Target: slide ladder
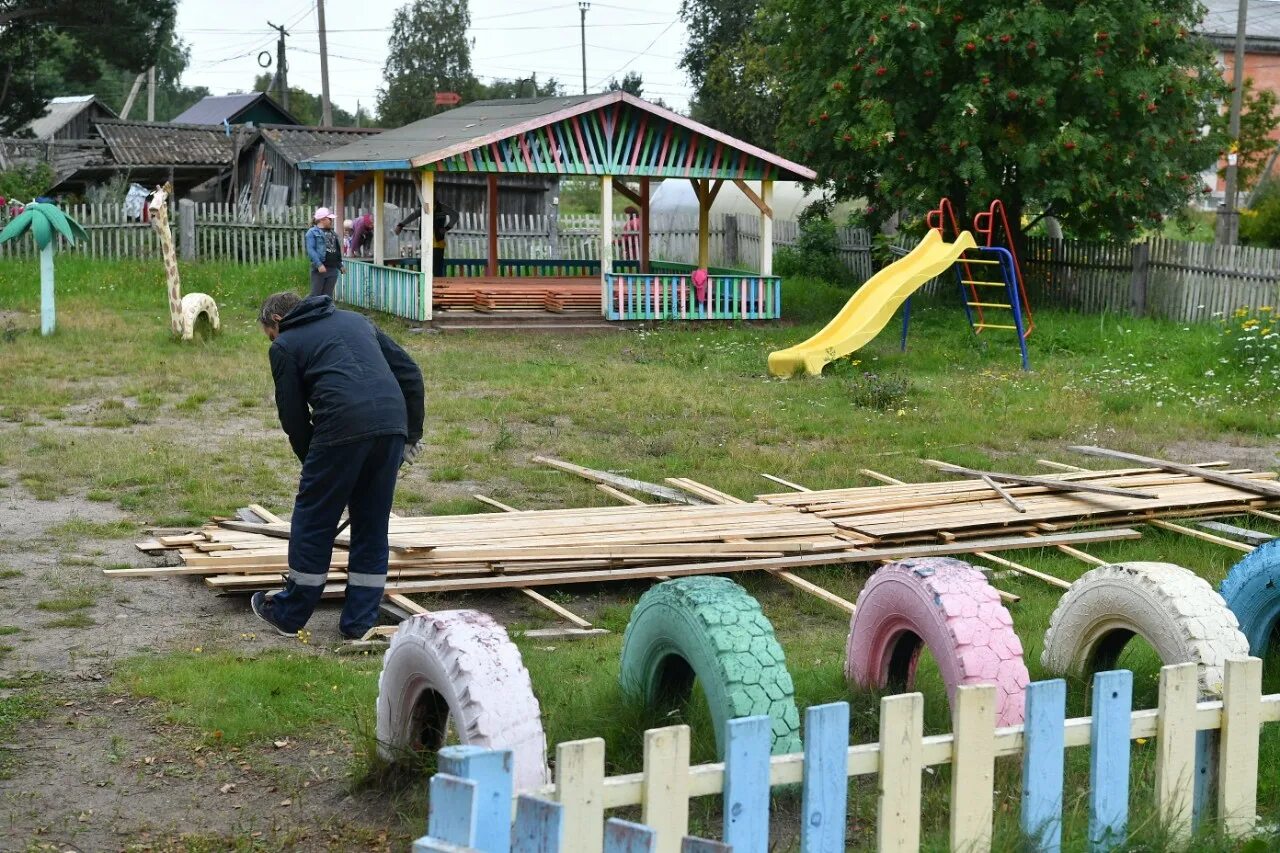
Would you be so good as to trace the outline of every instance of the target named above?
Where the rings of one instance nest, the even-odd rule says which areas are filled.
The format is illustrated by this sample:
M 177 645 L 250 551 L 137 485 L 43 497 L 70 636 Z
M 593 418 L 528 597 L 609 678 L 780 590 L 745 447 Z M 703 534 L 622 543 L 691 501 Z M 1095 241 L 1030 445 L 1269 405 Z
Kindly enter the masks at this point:
M 1024 325 L 1024 304 L 1013 253 L 1004 247 L 994 246 L 981 246 L 967 251 L 956 263 L 955 269 L 960 288 L 960 295 L 967 319 L 976 334 L 989 330 L 1015 331 L 1019 343 L 1023 370 L 1030 370 L 1026 339 L 1031 330 Z M 1012 320 L 1006 320 L 1002 315 L 994 318 L 983 314 L 984 310 L 992 312 L 1009 312 Z

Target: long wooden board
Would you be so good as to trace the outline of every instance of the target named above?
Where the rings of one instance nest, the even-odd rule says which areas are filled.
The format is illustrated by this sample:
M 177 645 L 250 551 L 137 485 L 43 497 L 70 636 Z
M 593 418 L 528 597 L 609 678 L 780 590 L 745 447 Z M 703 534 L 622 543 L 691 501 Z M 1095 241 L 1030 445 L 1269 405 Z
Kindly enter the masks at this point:
M 1251 479 L 1185 464 L 1104 448 L 1089 446 L 1069 446 L 1069 450 L 1086 455 L 1128 461 L 1170 471 L 1191 475 L 1207 481 L 1271 497 L 1280 497 L 1280 485 Z

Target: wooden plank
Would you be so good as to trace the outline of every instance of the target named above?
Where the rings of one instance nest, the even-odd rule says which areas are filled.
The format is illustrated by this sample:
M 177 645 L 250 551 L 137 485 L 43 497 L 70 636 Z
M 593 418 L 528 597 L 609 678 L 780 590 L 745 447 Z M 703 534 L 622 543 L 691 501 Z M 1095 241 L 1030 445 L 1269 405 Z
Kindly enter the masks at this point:
M 680 839 L 688 832 L 689 800 L 690 727 L 685 724 L 646 731 L 644 736 L 643 765 L 642 822 L 654 830 L 657 836 L 656 853 L 680 853 Z
M 597 483 L 596 489 L 607 495 L 608 495 L 625 504 L 635 506 L 645 506 L 649 505 L 644 501 L 627 494 L 607 484 Z
M 556 746 L 555 781 L 555 800 L 563 806 L 563 832 L 565 837 L 573 840 L 576 850 L 586 853 L 602 853 L 604 841 L 604 803 L 603 799 L 605 743 L 600 737 L 592 739 L 562 743 Z
M 898 851 L 912 853 L 919 850 L 921 834 L 922 743 L 924 697 L 920 692 L 886 697 L 881 700 L 880 725 L 880 782 L 877 815 L 877 850 L 882 851 Z
M 659 574 L 671 577 L 755 570 L 784 570 L 821 565 L 830 565 L 903 559 L 911 557 L 961 555 L 977 550 L 988 551 L 1024 549 L 1027 541 L 1022 538 L 982 539 L 939 545 L 906 546 L 778 557 L 720 561 L 708 563 L 676 564 L 573 572 L 533 573 L 509 576 L 464 578 L 446 578 L 424 581 L 389 582 L 387 589 L 394 592 L 438 592 L 451 590 L 598 582 L 649 578 Z M 1137 530 L 1124 529 L 1048 535 L 1043 538 L 1044 545 L 1053 545 L 1060 541 L 1081 542 L 1116 541 L 1141 538 Z
M 926 459 L 920 461 L 946 473 L 960 474 L 981 479 L 989 478 L 993 480 L 1031 486 L 1038 486 L 1052 491 L 1067 492 L 1085 492 L 1130 498 L 1158 500 L 1159 496 L 1153 493 L 1134 490 L 1121 489 L 1073 480 L 1055 479 L 1044 477 L 1006 474 L 997 472 L 982 471 L 939 461 Z
M 512 750 L 489 749 L 484 747 L 455 745 L 442 748 L 439 752 L 438 764 L 440 772 L 475 782 L 474 801 L 475 817 L 472 844 L 487 853 L 509 853 L 511 838 L 511 814 L 513 791 Z
M 611 817 L 604 826 L 603 853 L 659 853 L 659 835 L 650 827 Z
M 847 798 L 846 756 L 849 745 L 849 706 L 845 701 L 808 707 L 805 712 L 802 806 L 800 852 L 805 853 L 831 853 L 844 850 Z M 880 824 L 884 824 L 886 813 L 882 810 Z
M 582 629 L 589 629 L 593 627 L 591 622 L 581 617 L 532 589 L 526 587 L 519 590 L 526 596 L 542 606 Z
M 1255 831 L 1257 820 L 1257 794 L 1261 716 L 1262 661 L 1257 657 L 1227 659 L 1224 679 L 1222 720 L 1220 730 L 1217 809 L 1218 818 L 1226 834 L 1235 837 L 1247 836 Z
M 1194 777 L 1196 729 L 1196 707 L 1198 692 L 1197 665 L 1192 663 L 1163 666 L 1160 673 L 1156 744 L 1155 787 L 1158 819 L 1168 832 L 1173 846 L 1178 849 L 1190 841 L 1192 829 L 1192 789 Z
M 610 630 L 599 628 L 582 629 L 578 628 L 553 628 L 549 629 L 533 629 L 520 632 L 520 636 L 531 639 L 560 639 L 573 640 L 610 634 Z
M 726 727 L 725 770 L 723 790 L 723 839 L 737 853 L 769 853 L 770 760 L 772 737 L 771 718 L 764 715 L 729 720 Z
M 1274 540 L 1275 536 L 1269 534 L 1215 521 L 1193 521 L 1192 524 L 1197 527 L 1229 535 L 1243 540 L 1248 544 L 1256 546 Z
M 976 556 L 1023 574 L 1043 581 L 1061 589 L 1069 589 L 1071 584 L 1059 578 L 987 552 L 974 552 Z
M 392 593 L 385 596 L 386 600 L 400 608 L 416 615 L 425 614 L 430 613 L 427 609 L 406 596 L 401 594 Z
M 859 469 L 858 473 L 869 478 L 891 485 L 908 485 L 906 482 L 877 472 L 870 469 Z
M 563 834 L 563 808 L 557 803 L 524 794 L 517 796 L 515 819 L 512 831 L 512 847 L 515 853 L 561 853 Z
M 1090 753 L 1089 818 L 1089 842 L 1091 851 L 1105 852 L 1123 846 L 1127 839 L 1129 803 L 1130 739 L 1133 672 L 1126 670 L 1095 673 L 1092 696 L 1092 719 Z
M 494 499 L 481 494 L 473 494 L 472 497 L 476 500 L 487 505 L 494 507 L 505 512 L 519 512 L 515 508 L 500 502 Z
M 1020 503 L 1002 487 L 990 476 L 985 474 L 980 478 L 1007 503 L 1017 512 L 1022 513 L 1026 513 L 1026 508 Z
M 1280 515 L 1255 508 L 1248 508 L 1247 513 L 1275 522 L 1280 522 Z
M 268 523 L 274 523 L 281 524 L 286 523 L 283 519 L 268 510 L 259 504 L 253 503 L 249 503 L 248 509 Z
M 851 615 L 855 612 L 856 607 L 853 603 L 807 580 L 787 571 L 777 570 L 770 573 L 791 585 L 820 599 Z
M 1173 472 L 1191 475 L 1210 482 L 1233 487 L 1239 490 L 1270 497 L 1280 497 L 1280 485 L 1269 482 L 1250 479 L 1190 465 L 1125 452 L 1090 446 L 1069 446 L 1069 450 L 1086 455 L 1118 459 Z
M 995 687 L 991 685 L 963 685 L 957 688 L 953 704 L 954 737 L 952 761 L 950 815 L 950 843 L 953 850 L 988 851 L 991 846 L 994 800 L 995 733 L 996 709 Z
M 760 476 L 771 481 L 784 486 L 798 492 L 809 492 L 813 490 L 798 484 L 770 474 L 761 472 Z
M 1064 734 L 1066 683 L 1061 679 L 1029 683 L 1026 692 L 1026 710 L 1024 728 L 1022 788 L 1020 820 L 1022 832 L 1038 853 L 1058 853 L 1061 849 L 1064 767 Z
M 691 496 L 679 490 L 623 476 L 588 468 L 554 458 L 542 456 L 535 456 L 532 461 L 577 475 L 593 482 L 606 484 L 620 488 L 652 495 L 669 502 L 687 504 L 697 506 L 703 505 L 707 502 Z
M 1228 539 L 1203 531 L 1158 519 L 1153 519 L 1148 522 L 1150 525 L 1175 532 L 1215 544 L 1220 545 L 1247 553 L 1251 553 L 1256 547 L 1233 540 Z
M 478 815 L 477 796 L 478 786 L 476 782 L 443 773 L 435 773 L 429 781 L 429 798 L 428 835 L 431 839 L 469 847 L 475 844 Z

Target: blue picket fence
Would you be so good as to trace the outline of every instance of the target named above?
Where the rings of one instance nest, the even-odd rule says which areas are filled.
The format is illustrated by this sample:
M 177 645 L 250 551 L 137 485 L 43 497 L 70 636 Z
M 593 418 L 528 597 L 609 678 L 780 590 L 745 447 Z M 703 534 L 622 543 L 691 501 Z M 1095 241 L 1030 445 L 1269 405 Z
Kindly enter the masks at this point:
M 1131 743 L 1135 739 L 1156 739 L 1155 798 L 1161 824 L 1174 841 L 1189 841 L 1196 821 L 1213 815 L 1227 834 L 1243 838 L 1256 830 L 1259 739 L 1262 724 L 1280 720 L 1280 695 L 1262 696 L 1260 659 L 1227 660 L 1223 700 L 1197 701 L 1197 667 L 1191 663 L 1162 668 L 1158 709 L 1132 710 L 1133 674 L 1128 671 L 1100 672 L 1093 680 L 1091 718 L 1066 719 L 1066 683 L 1060 679 L 1032 683 L 1027 690 L 1025 724 L 996 729 L 994 686 L 960 686 L 952 704 L 953 734 L 924 737 L 921 693 L 882 698 L 879 743 L 849 746 L 849 704 L 841 702 L 807 708 L 803 754 L 771 757 L 770 720 L 762 715 L 728 722 L 724 763 L 689 767 L 689 728 L 678 725 L 645 733 L 645 773 L 604 778 L 604 743 L 597 738 L 558 746 L 555 785 L 515 796 L 513 825 L 511 752 L 462 746 L 441 750 L 439 772 L 431 780 L 428 834 L 414 843 L 414 850 L 459 853 L 767 853 L 770 849 L 770 788 L 801 783 L 800 851 L 815 853 L 846 850 L 848 779 L 855 776 L 878 776 L 877 851 L 911 851 L 921 846 L 921 778 L 926 767 L 951 764 L 950 846 L 957 850 L 990 850 L 995 810 L 995 758 L 1022 755 L 1020 826 L 1028 852 L 1057 853 L 1062 847 L 1066 748 L 1089 747 L 1087 848 L 1102 853 L 1125 846 L 1129 833 Z M 723 799 L 721 842 L 687 836 L 689 798 L 717 794 Z M 642 805 L 642 824 L 605 818 L 606 808 Z

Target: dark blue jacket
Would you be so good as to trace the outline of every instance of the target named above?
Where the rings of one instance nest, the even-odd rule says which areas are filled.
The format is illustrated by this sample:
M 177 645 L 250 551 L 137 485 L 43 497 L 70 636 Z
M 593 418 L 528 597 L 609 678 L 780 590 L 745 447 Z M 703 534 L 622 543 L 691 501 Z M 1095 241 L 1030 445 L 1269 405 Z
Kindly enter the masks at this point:
M 409 445 L 421 440 L 424 418 L 424 385 L 421 371 L 412 358 L 369 319 L 357 313 L 336 309 L 328 295 L 306 298 L 279 322 L 280 333 L 269 349 L 279 418 L 296 455 L 302 461 L 311 447 L 338 445 L 382 435 L 404 435 Z

